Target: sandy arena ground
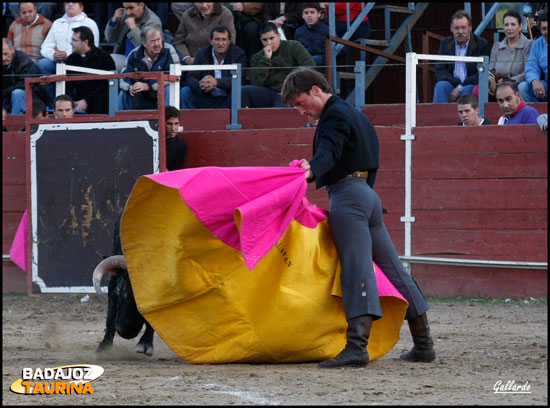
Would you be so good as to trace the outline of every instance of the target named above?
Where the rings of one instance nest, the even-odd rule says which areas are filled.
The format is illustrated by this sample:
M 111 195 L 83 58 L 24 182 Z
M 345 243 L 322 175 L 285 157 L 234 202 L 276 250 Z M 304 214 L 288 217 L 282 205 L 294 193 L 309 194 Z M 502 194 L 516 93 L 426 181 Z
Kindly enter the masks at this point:
M 151 358 L 134 352 L 137 340 L 128 341 L 116 336 L 113 352 L 102 358 L 96 358 L 95 350 L 103 335 L 107 303 L 94 296 L 88 302 L 82 303 L 79 296 L 39 296 L 3 295 L 3 374 L 2 405 L 115 405 L 136 404 L 223 405 L 329 405 L 385 404 L 398 405 L 548 405 L 547 334 L 548 313 L 546 300 L 452 300 L 430 299 L 432 309 L 429 313 L 438 357 L 432 364 L 402 362 L 397 356 L 412 346 L 407 324 L 403 325 L 401 339 L 391 352 L 363 369 L 322 370 L 315 363 L 282 365 L 257 364 L 193 365 L 181 360 L 155 333 L 155 353 Z M 21 376 L 23 367 L 44 368 L 69 364 L 97 364 L 105 369 L 104 375 L 92 383 L 93 395 L 20 395 L 9 391 L 10 385 Z M 524 385 L 528 382 L 528 393 L 494 393 L 494 387 L 498 380 Z

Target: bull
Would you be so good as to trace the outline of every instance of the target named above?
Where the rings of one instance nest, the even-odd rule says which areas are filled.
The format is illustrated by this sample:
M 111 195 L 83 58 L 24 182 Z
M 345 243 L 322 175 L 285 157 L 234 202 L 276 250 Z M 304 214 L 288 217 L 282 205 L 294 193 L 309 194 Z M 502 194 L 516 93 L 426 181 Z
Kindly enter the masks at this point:
M 108 307 L 105 334 L 95 353 L 101 353 L 112 347 L 115 333 L 126 339 L 133 339 L 138 335 L 145 323 L 145 331 L 135 348 L 136 352 L 151 356 L 154 350 L 153 345 L 154 331 L 152 327 L 138 311 L 130 281 L 122 249 L 120 237 L 120 220 L 116 222 L 113 243 L 113 251 L 114 255 L 104 259 L 97 265 L 93 273 L 93 283 L 95 290 L 101 298 L 106 299 L 101 289 L 101 280 L 105 273 L 110 273 L 111 277 L 108 286 Z

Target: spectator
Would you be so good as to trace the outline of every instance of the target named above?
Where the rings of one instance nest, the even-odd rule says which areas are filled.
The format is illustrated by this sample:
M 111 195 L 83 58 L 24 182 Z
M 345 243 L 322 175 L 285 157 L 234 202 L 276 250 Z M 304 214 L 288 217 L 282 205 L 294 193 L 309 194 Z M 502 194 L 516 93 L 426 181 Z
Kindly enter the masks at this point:
M 141 33 L 147 28 L 152 27 L 157 29 L 162 32 L 162 23 L 158 16 L 152 11 L 142 2 L 138 3 L 122 3 L 124 8 L 118 8 L 105 28 L 105 37 L 107 42 L 115 43 L 112 54 L 116 64 L 117 72 L 120 72 L 124 66 L 125 59 L 133 49 L 141 45 Z
M 53 104 L 54 110 L 54 115 L 56 119 L 73 118 L 75 113 L 75 104 L 73 100 L 70 96 L 65 94 L 62 94 L 57 96 L 54 100 Z
M 437 63 L 435 69 L 437 81 L 434 92 L 433 103 L 441 103 L 454 102 L 460 94 L 472 93 L 473 89 L 478 83 L 478 76 L 477 63 L 466 63 L 457 61 L 453 64 L 442 62 Z M 473 33 L 470 15 L 461 9 L 455 13 L 451 19 L 451 31 L 453 35 L 443 39 L 440 46 L 439 55 L 450 56 L 481 56 L 490 54 L 490 47 L 487 41 Z
M 20 16 L 10 25 L 7 36 L 12 42 L 17 50 L 21 51 L 28 55 L 35 63 L 42 58 L 40 51 L 42 45 L 52 25 L 52 22 L 39 14 L 36 3 L 20 3 Z
M 465 126 L 469 126 L 490 125 L 491 123 L 488 119 L 484 118 L 479 118 L 479 111 L 478 102 L 475 96 L 471 94 L 463 94 L 458 98 L 457 103 L 457 107 L 458 115 L 461 121 L 458 125 Z
M 339 37 L 343 37 L 347 30 L 347 3 L 334 3 L 335 11 L 335 25 L 336 33 Z M 371 25 L 367 15 L 349 39 L 351 41 L 352 41 L 364 38 L 370 38 Z M 349 2 L 350 24 L 352 24 L 358 15 L 361 13 L 363 6 L 361 2 Z
M 216 70 L 214 71 L 190 71 L 187 76 L 187 86 L 183 87 L 180 94 L 180 101 L 182 109 L 205 108 L 231 108 L 231 96 L 232 82 L 231 71 L 225 70 Z M 240 63 L 243 73 L 246 68 L 247 63 L 245 52 L 238 46 L 231 44 L 231 32 L 227 26 L 216 26 L 210 31 L 211 44 L 200 49 L 197 53 L 193 65 L 221 65 L 236 64 Z M 243 93 L 248 93 L 247 89 L 243 87 Z M 242 78 L 244 85 L 244 74 Z M 246 96 L 242 99 L 248 100 Z
M 499 118 L 498 125 L 527 124 L 538 124 L 537 120 L 539 113 L 532 107 L 527 105 L 521 98 L 521 94 L 516 83 L 512 81 L 503 81 L 496 89 L 496 98 L 503 115 Z
M 283 83 L 287 75 L 292 71 L 292 67 L 315 67 L 315 62 L 311 56 L 305 48 L 300 42 L 292 40 L 281 40 L 281 36 L 278 31 L 277 26 L 273 23 L 267 23 L 262 27 L 260 38 L 264 47 L 265 48 L 252 56 L 251 63 L 251 82 L 253 87 L 248 107 L 284 107 L 280 94 Z
M 166 168 L 170 171 L 182 169 L 181 167 L 185 158 L 187 149 L 187 143 L 176 135 L 180 132 L 181 111 L 172 106 L 166 106 L 165 113 L 166 135 Z
M 296 30 L 294 38 L 297 41 L 301 42 L 307 50 L 312 55 L 317 67 L 321 67 L 325 65 L 325 47 L 326 40 L 329 34 L 329 27 L 324 23 L 318 20 L 321 18 L 321 9 L 318 3 L 304 3 L 304 7 L 302 16 L 305 22 L 305 25 L 301 26 Z M 322 67 L 319 72 L 323 72 Z
M 192 2 L 173 2 L 169 5 L 173 13 L 176 17 L 178 21 L 178 25 L 182 20 L 183 16 L 188 9 L 194 7 L 194 3 Z
M 163 44 L 162 34 L 159 29 L 152 27 L 148 27 L 141 33 L 142 45 L 131 52 L 126 61 L 126 66 L 122 72 L 169 72 L 169 68 L 170 64 L 177 64 L 181 63 L 181 57 L 173 46 L 169 44 Z M 120 82 L 119 103 L 120 110 L 141 109 L 157 109 L 157 97 L 158 83 L 154 80 L 141 81 L 125 78 Z M 169 97 L 169 93 L 168 86 L 165 86 L 165 104 L 168 105 Z
M 182 57 L 184 64 L 193 64 L 194 58 L 198 50 L 210 44 L 210 33 L 213 27 L 221 25 L 228 27 L 230 31 L 233 45 L 235 41 L 236 32 L 232 13 L 221 3 L 195 3 L 193 7 L 189 8 L 184 14 L 179 25 L 174 37 L 174 45 Z
M 262 24 L 261 21 L 264 3 L 256 2 L 247 2 L 243 3 L 230 3 L 233 13 L 236 32 L 236 44 L 245 51 L 248 63 L 249 62 L 253 54 L 261 50 L 262 46 L 260 39 L 260 29 Z
M 547 12 L 543 12 L 539 17 L 539 29 L 542 36 L 533 42 L 525 70 L 525 80 L 519 84 L 519 89 L 525 101 L 530 102 L 548 102 L 547 88 L 548 74 L 548 44 L 547 37 L 548 29 Z
M 37 98 L 33 98 L 32 103 L 32 118 L 35 119 L 47 119 L 48 117 L 45 104 L 41 99 Z M 24 132 L 26 131 L 26 127 L 24 126 L 20 131 L 20 132 Z
M 90 28 L 94 35 L 94 44 L 99 47 L 99 32 L 96 23 L 85 14 L 83 10 L 83 3 L 70 2 L 64 3 L 65 13 L 62 17 L 55 20 L 41 47 L 41 54 L 44 58 L 40 59 L 37 63 L 38 68 L 41 73 L 45 75 L 51 75 L 56 73 L 56 64 L 60 62 L 64 62 L 72 50 L 71 37 L 72 39 L 72 28 L 82 26 L 86 26 Z M 55 96 L 55 83 L 51 83 L 45 86 L 46 94 L 46 102 L 49 106 Z
M 29 56 L 21 51 L 16 50 L 9 39 L 3 37 L 3 98 L 3 106 L 12 114 L 21 114 L 25 112 L 25 78 L 31 76 L 38 76 L 40 72 Z M 34 83 L 33 91 L 42 97 L 43 95 L 40 91 L 40 86 Z
M 522 33 L 522 19 L 519 13 L 514 10 L 508 10 L 503 17 L 503 23 L 505 39 L 494 44 L 491 51 L 489 70 L 495 74 L 495 86 L 500 84 L 504 79 L 510 79 L 520 83 L 525 79 L 525 66 L 532 44 L 532 40 L 527 39 Z M 472 93 L 478 99 L 479 85 L 476 85 Z M 490 88 L 489 92 L 494 95 L 494 88 L 492 93 Z
M 65 61 L 72 50 L 71 37 L 72 39 L 72 28 L 83 26 L 87 26 L 92 30 L 94 37 L 94 44 L 99 47 L 99 32 L 96 23 L 85 14 L 83 10 L 83 3 L 72 2 L 64 3 L 65 13 L 61 18 L 55 20 L 41 47 L 41 54 L 44 58 L 40 59 L 37 64 L 40 72 L 46 75 L 55 74 L 56 70 L 55 64 L 59 62 Z
M 43 16 L 47 19 L 51 21 L 55 16 L 58 12 L 62 3 L 50 2 L 39 2 L 34 4 L 36 4 L 38 13 Z M 9 10 L 13 16 L 17 16 L 19 12 L 20 3 L 16 2 L 10 2 L 8 3 L 3 3 L 9 5 Z
M 276 25 L 277 29 L 281 29 L 285 35 L 285 39 L 291 40 L 294 39 L 294 33 L 297 28 L 298 27 L 303 24 L 302 14 L 303 8 L 302 3 L 285 2 L 283 3 L 264 3 L 264 6 L 262 14 L 262 21 L 264 24 L 270 22 Z
M 66 64 L 82 67 L 111 71 L 115 70 L 115 63 L 110 54 L 94 45 L 92 32 L 86 25 L 72 29 L 73 33 L 71 41 L 73 46 L 73 51 L 66 60 Z M 89 81 L 81 81 L 67 82 L 67 94 L 71 95 L 75 100 L 75 109 L 83 111 L 92 114 L 97 114 L 108 113 L 109 101 L 108 80 L 91 80 Z

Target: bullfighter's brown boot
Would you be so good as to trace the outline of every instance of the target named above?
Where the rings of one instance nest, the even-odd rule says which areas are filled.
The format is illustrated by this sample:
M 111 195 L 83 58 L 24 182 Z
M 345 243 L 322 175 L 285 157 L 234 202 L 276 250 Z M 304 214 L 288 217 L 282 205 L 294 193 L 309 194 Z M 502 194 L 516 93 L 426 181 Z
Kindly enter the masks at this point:
M 424 362 L 428 363 L 434 361 L 436 357 L 436 352 L 435 352 L 433 339 L 430 335 L 430 329 L 426 313 L 422 313 L 424 314 L 408 320 L 409 328 L 413 338 L 414 346 L 409 352 L 401 354 L 400 359 L 411 362 Z
M 333 359 L 327 360 L 320 363 L 321 368 L 357 367 L 366 367 L 369 361 L 369 355 L 366 348 L 368 343 L 373 319 L 371 315 L 364 315 L 348 320 L 348 328 L 346 333 L 347 339 L 347 343 L 344 349 Z

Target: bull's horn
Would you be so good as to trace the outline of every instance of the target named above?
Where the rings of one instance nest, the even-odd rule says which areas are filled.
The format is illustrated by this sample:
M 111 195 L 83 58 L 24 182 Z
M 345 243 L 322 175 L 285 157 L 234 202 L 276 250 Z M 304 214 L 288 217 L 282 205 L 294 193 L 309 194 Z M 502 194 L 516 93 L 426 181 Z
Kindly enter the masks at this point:
M 96 293 L 105 300 L 105 296 L 101 289 L 101 280 L 103 276 L 107 272 L 114 275 L 116 273 L 116 269 L 126 269 L 126 264 L 125 259 L 123 255 L 115 255 L 107 258 L 101 261 L 96 267 L 93 273 L 93 285 Z

